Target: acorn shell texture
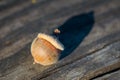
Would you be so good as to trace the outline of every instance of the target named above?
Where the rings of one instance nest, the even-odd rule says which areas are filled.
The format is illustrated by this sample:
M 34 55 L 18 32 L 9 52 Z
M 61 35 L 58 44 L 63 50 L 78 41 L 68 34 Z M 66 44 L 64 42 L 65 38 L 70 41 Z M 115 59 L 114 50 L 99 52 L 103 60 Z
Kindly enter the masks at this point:
M 41 33 L 39 33 L 37 37 L 37 39 L 36 37 L 32 43 L 31 48 L 31 52 L 34 59 L 34 63 L 36 63 L 46 66 L 46 65 L 50 65 L 56 63 L 58 61 L 60 54 L 60 52 L 64 50 L 64 46 L 56 39 L 53 37 L 52 36 Z

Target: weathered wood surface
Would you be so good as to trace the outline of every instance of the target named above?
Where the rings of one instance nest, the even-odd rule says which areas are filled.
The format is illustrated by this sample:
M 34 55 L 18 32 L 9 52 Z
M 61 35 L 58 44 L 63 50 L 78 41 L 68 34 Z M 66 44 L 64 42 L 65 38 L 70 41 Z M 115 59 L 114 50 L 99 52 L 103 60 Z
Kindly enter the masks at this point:
M 70 64 L 64 66 L 55 70 L 49 72 L 45 72 L 42 76 L 41 74 L 42 77 L 38 78 L 41 79 L 46 80 L 50 79 L 55 80 L 75 80 L 79 79 L 82 80 L 88 80 L 95 76 L 113 69 L 116 68 L 120 67 L 120 57 L 119 50 L 120 48 L 118 48 L 120 44 L 120 42 L 115 42 L 117 43 L 114 43 L 105 47 L 105 48 L 96 52 L 95 53 L 88 56 L 79 60 L 75 61 Z M 118 53 L 115 52 L 117 51 Z
M 101 80 L 107 77 L 108 80 L 116 79 L 119 80 L 119 75 L 120 74 L 116 75 L 115 74 L 119 73 L 120 63 L 120 8 L 120 1 L 118 0 L 90 0 L 92 1 L 86 0 L 35 0 L 38 1 L 34 4 L 32 4 L 30 0 L 1 0 L 0 3 L 0 80 L 31 80 L 31 79 L 35 80 L 39 79 L 48 80 L 91 80 L 89 79 Z M 53 29 L 58 28 L 57 27 L 61 29 L 65 27 L 67 27 L 63 24 L 69 22 L 70 19 L 71 21 L 71 17 L 73 17 L 77 15 L 83 16 L 88 14 L 92 11 L 92 20 L 94 20 L 94 22 L 90 25 L 89 21 L 88 19 L 88 24 L 83 24 L 83 23 L 87 23 L 86 20 L 81 23 L 83 27 L 90 26 L 91 26 L 91 28 L 91 29 L 85 36 L 81 38 L 77 38 L 82 40 L 77 40 L 79 42 L 76 47 L 72 46 L 73 44 L 68 43 L 66 47 L 71 49 L 70 50 L 66 49 L 64 53 L 70 52 L 69 53 L 70 54 L 60 60 L 57 64 L 49 66 L 42 66 L 38 64 L 32 65 L 33 61 L 32 57 L 30 53 L 30 45 L 33 39 L 36 37 L 37 33 L 42 32 L 49 34 L 52 34 L 53 30 Z M 99 78 L 95 77 L 105 73 L 108 73 Z M 109 74 L 110 71 L 117 69 L 119 70 L 117 71 Z M 84 31 L 78 32 L 83 34 L 85 32 L 83 28 L 83 30 Z M 63 34 L 67 33 L 67 29 L 66 31 L 65 33 L 63 29 Z M 75 41 L 70 42 L 74 44 Z M 66 26 L 70 29 L 71 27 Z M 73 29 L 73 31 L 75 30 L 77 29 Z M 90 14 L 88 17 L 89 18 Z
M 101 77 L 99 77 L 93 80 L 119 80 L 120 78 L 120 70 L 117 71 L 113 72 L 114 73 L 107 74 Z

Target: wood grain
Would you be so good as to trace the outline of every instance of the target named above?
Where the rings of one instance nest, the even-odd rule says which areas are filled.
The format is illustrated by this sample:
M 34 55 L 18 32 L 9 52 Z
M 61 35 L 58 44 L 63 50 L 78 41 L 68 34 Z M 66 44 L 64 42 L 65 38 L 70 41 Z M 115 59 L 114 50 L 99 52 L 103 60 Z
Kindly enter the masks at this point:
M 99 77 L 97 78 L 92 80 L 115 80 L 120 79 L 120 70 L 119 70 L 114 72 L 101 76 L 103 77 Z
M 46 72 L 42 74 L 41 73 L 41 77 L 37 78 L 38 79 L 49 80 L 47 79 L 56 80 L 61 80 L 63 79 L 68 80 L 66 79 L 70 80 L 74 79 L 73 80 L 81 79 L 79 80 L 87 80 L 91 79 L 91 78 L 103 73 L 107 72 L 116 68 L 120 67 L 120 53 L 119 48 L 120 42 L 116 42 L 107 46 L 103 49 L 98 51 L 91 55 L 85 57 L 79 60 L 73 62 L 62 67 L 58 68 L 55 70 Z M 34 78 L 32 79 L 34 80 Z M 45 74 L 46 73 L 46 76 Z
M 120 9 L 119 0 L 90 0 L 92 1 L 86 0 L 68 0 L 70 1 L 64 0 L 35 0 L 38 1 L 34 4 L 32 4 L 32 1 L 28 0 L 8 0 L 1 0 L 0 3 L 0 80 L 29 80 L 33 79 L 58 80 L 78 80 L 76 79 L 84 80 L 88 80 L 105 73 L 120 67 L 120 36 L 119 38 L 120 30 Z M 79 15 L 87 14 L 92 11 L 94 14 L 94 21 L 95 21 L 90 32 L 86 35 L 78 46 L 67 56 L 61 60 L 56 64 L 49 66 L 45 67 L 37 64 L 33 66 L 33 59 L 30 52 L 30 48 L 32 40 L 36 37 L 39 32 L 42 32 L 48 34 L 52 34 L 54 29 L 59 27 L 65 23 L 72 17 Z M 117 72 L 116 70 L 116 73 L 112 73 L 107 75 L 116 76 L 113 74 L 119 73 L 119 71 Z M 113 77 L 113 79 L 117 79 L 115 78 Z M 105 78 L 101 78 L 99 79 L 103 79 Z M 70 47 L 72 46 L 67 46 Z

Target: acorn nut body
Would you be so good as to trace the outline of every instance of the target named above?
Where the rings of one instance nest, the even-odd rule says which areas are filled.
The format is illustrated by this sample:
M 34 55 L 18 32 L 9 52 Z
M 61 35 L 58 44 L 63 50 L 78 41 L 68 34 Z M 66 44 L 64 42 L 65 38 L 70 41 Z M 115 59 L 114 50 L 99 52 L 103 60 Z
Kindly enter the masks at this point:
M 31 48 L 31 53 L 34 59 L 34 63 L 36 63 L 46 66 L 46 65 L 50 65 L 56 63 L 58 61 L 60 54 L 60 52 L 64 50 L 64 47 L 58 40 L 53 37 L 52 36 L 41 33 L 39 33 L 37 37 L 36 37 L 32 43 Z

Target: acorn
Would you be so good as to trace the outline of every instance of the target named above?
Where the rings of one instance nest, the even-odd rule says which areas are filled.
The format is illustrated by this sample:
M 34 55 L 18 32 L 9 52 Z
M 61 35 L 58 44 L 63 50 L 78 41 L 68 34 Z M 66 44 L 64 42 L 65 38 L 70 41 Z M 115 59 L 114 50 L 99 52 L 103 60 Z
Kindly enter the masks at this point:
M 46 34 L 40 33 L 39 33 L 37 37 L 33 40 L 31 47 L 31 53 L 34 59 L 34 63 L 36 63 L 46 66 L 46 65 L 50 65 L 56 63 L 59 59 L 59 57 L 62 50 L 63 52 L 64 48 L 64 47 L 60 41 L 54 37 Z

